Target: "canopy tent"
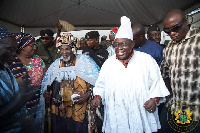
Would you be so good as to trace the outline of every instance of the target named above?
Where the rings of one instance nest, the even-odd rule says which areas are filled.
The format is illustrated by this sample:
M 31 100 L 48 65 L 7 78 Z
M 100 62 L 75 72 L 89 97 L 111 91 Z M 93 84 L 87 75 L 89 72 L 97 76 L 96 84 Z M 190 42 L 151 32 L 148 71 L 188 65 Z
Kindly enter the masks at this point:
M 26 33 L 30 33 L 33 35 L 39 35 L 39 31 L 42 29 L 49 28 L 55 32 L 55 28 L 59 20 L 64 20 L 75 26 L 75 30 L 97 29 L 109 29 L 112 27 L 120 25 L 120 17 L 124 15 L 130 18 L 132 23 L 139 22 L 146 26 L 157 23 L 157 24 L 161 24 L 164 16 L 168 11 L 174 8 L 178 8 L 188 13 L 197 8 L 200 7 L 200 0 L 32 0 L 34 1 L 26 0 L 0 0 L 0 25 L 6 28 L 11 32 L 20 32 L 20 28 L 24 27 Z

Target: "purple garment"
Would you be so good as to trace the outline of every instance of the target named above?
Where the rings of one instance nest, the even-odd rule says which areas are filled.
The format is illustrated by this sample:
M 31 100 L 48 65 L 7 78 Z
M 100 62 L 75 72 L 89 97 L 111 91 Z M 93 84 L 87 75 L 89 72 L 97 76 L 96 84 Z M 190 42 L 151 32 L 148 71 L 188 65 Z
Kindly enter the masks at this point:
M 88 123 L 86 115 L 82 122 L 78 122 L 73 120 L 72 118 L 65 118 L 60 116 L 60 111 L 58 107 L 58 115 L 52 113 L 52 125 L 53 133 L 88 133 Z M 56 93 L 57 95 L 59 90 L 55 88 L 59 88 L 60 84 L 59 82 L 55 81 L 54 80 L 53 87 L 53 97 L 55 97 Z M 52 99 L 52 105 L 56 105 L 54 106 L 59 107 L 59 104 L 56 104 Z

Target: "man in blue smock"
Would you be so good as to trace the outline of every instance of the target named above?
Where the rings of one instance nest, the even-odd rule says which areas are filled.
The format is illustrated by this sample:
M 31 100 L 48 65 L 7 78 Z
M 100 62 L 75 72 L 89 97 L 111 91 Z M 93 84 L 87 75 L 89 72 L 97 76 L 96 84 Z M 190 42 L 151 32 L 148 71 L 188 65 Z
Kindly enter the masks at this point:
M 144 26 L 138 23 L 137 23 L 133 25 L 132 28 L 133 35 L 133 39 L 135 42 L 134 50 L 140 51 L 148 54 L 152 56 L 156 61 L 159 66 L 160 66 L 163 58 L 163 49 L 160 45 L 155 42 L 148 40 L 145 38 L 145 30 Z
M 26 75 L 23 79 L 23 81 L 22 86 L 19 87 L 16 80 L 11 71 L 9 68 L 9 64 L 14 60 L 14 57 L 16 53 L 16 48 L 17 46 L 15 37 L 11 37 L 11 34 L 6 30 L 0 26 L 0 50 L 1 48 L 0 55 L 0 111 L 0 132 L 10 133 L 14 132 L 15 133 L 21 132 L 22 119 L 28 114 L 24 111 L 25 105 L 25 104 L 31 97 L 35 95 L 35 93 L 32 89 L 31 87 L 28 87 L 29 83 L 26 77 Z

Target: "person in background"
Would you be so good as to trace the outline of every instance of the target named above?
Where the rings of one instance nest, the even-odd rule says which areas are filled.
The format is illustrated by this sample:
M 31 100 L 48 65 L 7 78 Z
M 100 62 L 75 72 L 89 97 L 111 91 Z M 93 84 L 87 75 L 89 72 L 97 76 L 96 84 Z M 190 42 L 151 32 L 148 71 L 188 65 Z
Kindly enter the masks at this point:
M 110 44 L 109 40 L 106 40 L 107 36 L 103 35 L 101 38 L 100 47 L 104 49 L 108 49 L 107 48 Z
M 85 34 L 87 35 L 85 37 L 87 40 L 88 47 L 84 48 L 83 51 L 84 54 L 88 54 L 96 63 L 100 68 L 108 57 L 108 53 L 106 49 L 101 48 L 99 44 L 99 36 L 100 36 L 98 31 L 91 31 Z
M 113 46 L 113 41 L 114 43 L 115 36 L 118 30 L 118 27 L 113 27 L 110 32 L 109 34 L 110 44 L 110 45 L 107 49 L 108 53 L 109 53 L 108 57 L 110 57 L 115 54 L 115 50 Z
M 58 49 L 56 48 L 56 44 L 54 40 L 54 36 L 53 38 L 54 33 L 53 31 L 49 29 L 44 29 L 46 30 L 42 30 L 40 31 L 41 39 L 40 37 L 42 44 L 39 44 L 36 49 L 35 54 L 36 54 L 41 57 L 45 64 L 47 69 L 48 69 L 48 68 L 53 61 L 59 57 Z
M 54 34 L 54 32 L 53 31 L 49 29 L 44 29 L 46 30 L 41 30 L 40 32 L 41 38 L 40 36 L 41 44 L 38 45 L 35 51 L 35 54 L 39 56 L 44 62 L 47 70 L 51 64 L 60 56 L 58 49 L 56 47 L 56 43 L 53 36 Z M 48 127 L 47 123 L 51 123 L 46 121 L 48 121 L 48 118 L 46 118 L 51 116 L 50 107 L 50 103 L 49 99 L 45 99 L 46 101 L 45 106 L 46 110 L 45 121 L 44 132 L 48 132 Z M 59 37 L 62 27 L 59 23 L 57 27 L 58 29 L 57 37 L 58 35 Z M 50 125 L 49 126 L 50 128 Z
M 80 40 L 80 47 L 77 49 L 82 50 L 86 47 L 87 47 L 87 41 L 83 36 Z
M 78 46 L 76 53 L 77 54 L 82 54 L 84 48 L 87 47 L 88 47 L 87 44 L 87 40 L 83 37 L 79 39 L 77 43 L 77 48 Z
M 107 36 L 103 35 L 101 38 L 101 42 L 105 41 L 107 38 Z
M 86 133 L 94 131 L 92 130 L 94 122 L 91 122 L 91 117 L 88 113 L 90 109 L 90 105 L 88 103 L 90 100 L 92 91 L 90 88 L 91 85 L 94 85 L 99 73 L 100 68 L 96 64 L 90 56 L 83 54 L 79 55 L 75 55 L 72 50 L 74 46 L 71 44 L 72 40 L 71 41 L 69 35 L 65 34 L 57 38 L 57 45 L 60 50 L 61 57 L 55 60 L 50 66 L 44 78 L 42 83 L 42 87 L 44 90 L 44 97 L 47 98 L 51 97 L 52 101 L 51 110 L 52 108 L 52 128 L 54 133 Z M 47 86 L 52 86 L 52 89 L 49 91 Z
M 17 46 L 16 39 L 13 37 L 11 35 L 7 30 L 0 26 L 0 50 L 1 48 L 0 55 L 0 106 L 0 132 L 5 132 L 7 133 L 14 132 L 16 133 L 21 132 L 21 127 L 23 123 L 21 123 L 21 120 L 25 117 L 31 113 L 31 112 L 28 113 L 24 111 L 26 102 L 30 100 L 36 93 L 34 92 L 32 87 L 30 87 L 30 83 L 26 75 L 22 80 L 22 84 L 19 86 L 9 67 L 10 67 L 10 65 L 14 60 L 14 56 L 16 56 L 16 50 Z
M 133 34 L 133 38 L 135 42 L 134 49 L 134 50 L 143 52 L 148 54 L 152 56 L 156 61 L 159 66 L 160 66 L 163 58 L 163 49 L 160 45 L 155 42 L 148 40 L 145 38 L 145 29 L 143 25 L 139 23 L 135 23 L 137 24 L 133 24 L 132 28 Z
M 199 117 L 200 111 L 200 71 L 200 67 L 199 63 L 200 59 L 200 30 L 190 27 L 188 20 L 183 12 L 179 9 L 171 9 L 166 15 L 163 20 L 164 28 L 164 32 L 170 36 L 172 40 L 169 43 L 165 48 L 163 52 L 163 61 L 161 65 L 161 71 L 164 81 L 171 93 L 171 94 L 167 99 L 166 103 L 161 112 L 161 132 L 165 133 L 186 132 L 195 133 L 199 133 L 200 129 Z M 175 123 L 179 129 L 175 131 L 175 130 L 171 128 L 167 120 L 165 119 L 170 119 L 170 117 L 176 118 L 171 112 L 167 115 L 168 110 L 173 112 L 178 110 L 185 111 L 186 109 L 192 112 L 192 121 L 189 122 L 193 124 L 194 129 L 191 126 L 191 131 L 187 125 L 182 125 Z M 190 107 L 193 107 L 192 111 Z
M 147 30 L 147 39 L 155 42 L 164 48 L 166 46 L 164 44 L 160 44 L 161 38 L 161 32 L 159 27 L 155 24 L 151 25 Z
M 102 132 L 109 133 L 149 133 L 156 132 L 160 128 L 160 123 L 158 118 L 157 105 L 162 102 L 169 93 L 165 85 L 160 73 L 159 67 L 154 59 L 149 55 L 142 52 L 136 51 L 133 49 L 134 45 L 133 34 L 132 32 L 130 19 L 125 16 L 121 17 L 121 25 L 115 37 L 114 45 L 115 49 L 116 56 L 113 56 L 106 60 L 102 67 L 98 78 L 93 89 L 94 98 L 91 104 L 94 108 L 100 107 L 100 101 L 103 101 L 104 105 L 104 120 L 103 125 Z

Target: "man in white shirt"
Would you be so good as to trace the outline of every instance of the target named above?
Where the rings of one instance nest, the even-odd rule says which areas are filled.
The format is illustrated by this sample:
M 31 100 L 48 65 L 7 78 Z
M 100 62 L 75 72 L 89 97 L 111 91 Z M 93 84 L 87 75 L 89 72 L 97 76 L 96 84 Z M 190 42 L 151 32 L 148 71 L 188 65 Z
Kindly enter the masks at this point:
M 155 60 L 149 55 L 145 53 L 133 50 L 134 45 L 133 36 L 130 19 L 124 16 L 121 19 L 121 25 L 115 37 L 114 45 L 115 49 L 116 56 L 117 57 L 113 56 L 106 60 L 102 67 L 98 78 L 93 89 L 94 99 L 92 103 L 93 108 L 99 107 L 101 99 L 104 106 L 104 121 L 103 125 L 102 132 L 111 133 L 120 133 L 124 132 L 129 133 L 144 133 L 142 132 L 148 133 L 157 132 L 161 128 L 160 123 L 158 117 L 158 112 L 157 105 L 164 101 L 165 96 L 169 95 L 169 91 L 167 89 L 161 76 L 159 68 Z

